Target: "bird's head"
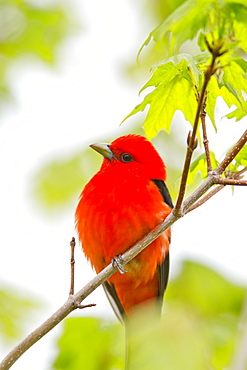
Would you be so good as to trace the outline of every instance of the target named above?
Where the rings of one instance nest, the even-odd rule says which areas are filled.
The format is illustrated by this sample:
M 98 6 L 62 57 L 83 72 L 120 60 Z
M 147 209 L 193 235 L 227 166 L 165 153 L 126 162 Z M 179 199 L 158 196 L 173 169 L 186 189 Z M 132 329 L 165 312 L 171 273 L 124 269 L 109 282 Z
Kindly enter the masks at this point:
M 160 179 L 165 181 L 166 177 L 166 170 L 164 162 L 152 144 L 145 137 L 138 135 L 131 134 L 125 136 L 119 137 L 110 144 L 108 143 L 96 143 L 89 146 L 105 157 L 101 168 L 103 169 L 109 167 L 116 166 L 116 168 L 120 169 L 124 175 L 124 171 L 132 171 L 136 173 L 144 174 L 150 179 Z

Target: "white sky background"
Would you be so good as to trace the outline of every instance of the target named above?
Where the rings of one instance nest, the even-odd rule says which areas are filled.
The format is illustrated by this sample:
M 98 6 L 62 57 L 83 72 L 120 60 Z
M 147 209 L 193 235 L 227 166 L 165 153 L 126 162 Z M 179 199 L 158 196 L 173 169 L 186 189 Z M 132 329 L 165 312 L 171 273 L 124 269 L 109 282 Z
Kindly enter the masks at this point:
M 14 90 L 16 104 L 11 106 L 4 116 L 0 126 L 0 154 L 1 186 L 0 199 L 1 239 L 0 282 L 12 285 L 43 302 L 43 306 L 27 326 L 27 333 L 35 328 L 64 303 L 67 298 L 69 287 L 69 263 L 70 255 L 69 242 L 74 233 L 74 208 L 69 209 L 67 213 L 52 218 L 40 213 L 29 198 L 29 182 L 37 168 L 51 158 L 74 151 L 103 137 L 112 136 L 112 130 L 119 136 L 131 125 L 126 123 L 124 128 L 119 128 L 119 124 L 123 118 L 138 102 L 138 89 L 147 81 L 143 80 L 139 87 L 125 79 L 121 69 L 124 61 L 130 61 L 147 35 L 154 25 L 144 24 L 138 7 L 132 0 L 94 0 L 86 1 L 74 0 L 69 3 L 74 7 L 76 15 L 84 27 L 61 46 L 58 68 L 51 69 L 38 63 L 31 63 L 27 66 L 24 61 L 12 70 L 10 80 Z M 236 282 L 247 284 L 246 219 L 246 188 L 236 188 L 234 197 L 230 189 L 225 189 L 203 207 L 190 214 L 174 225 L 171 256 L 172 274 L 178 270 L 180 261 L 187 257 L 210 265 Z M 48 370 L 49 357 L 54 354 L 53 339 L 59 335 L 59 327 L 39 342 L 12 366 L 14 370 L 29 369 Z M 219 124 L 221 139 L 212 132 L 211 143 L 213 150 L 221 153 L 237 140 L 246 127 L 246 122 L 237 123 L 224 120 Z M 88 298 L 86 303 L 97 303 L 96 307 L 77 314 L 114 317 L 102 291 L 99 289 Z M 76 252 L 76 290 L 80 289 L 94 275 L 78 248 Z M 0 354 L 1 358 L 13 345 L 0 344 Z M 176 155 L 175 147 L 171 155 Z

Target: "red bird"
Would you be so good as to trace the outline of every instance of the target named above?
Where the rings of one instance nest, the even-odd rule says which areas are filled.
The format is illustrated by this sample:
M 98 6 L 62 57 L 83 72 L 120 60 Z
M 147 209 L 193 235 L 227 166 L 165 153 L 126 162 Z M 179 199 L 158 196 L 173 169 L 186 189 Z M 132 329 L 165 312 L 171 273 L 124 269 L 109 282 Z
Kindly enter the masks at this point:
M 127 135 L 118 138 L 110 144 L 92 144 L 92 148 L 104 156 L 103 162 L 100 169 L 87 184 L 82 192 L 76 211 L 76 226 L 83 251 L 96 271 L 98 273 L 114 260 L 116 256 L 121 255 L 168 216 L 173 206 L 168 190 L 165 184 L 166 176 L 166 170 L 165 165 L 157 151 L 147 139 L 138 135 Z M 162 303 L 164 293 L 167 283 L 169 271 L 169 257 L 170 229 L 168 229 L 130 262 L 125 267 L 127 272 L 123 275 L 118 271 L 104 283 L 104 289 L 117 316 L 122 321 L 130 314 L 132 309 L 138 305 L 147 301 L 156 301 Z

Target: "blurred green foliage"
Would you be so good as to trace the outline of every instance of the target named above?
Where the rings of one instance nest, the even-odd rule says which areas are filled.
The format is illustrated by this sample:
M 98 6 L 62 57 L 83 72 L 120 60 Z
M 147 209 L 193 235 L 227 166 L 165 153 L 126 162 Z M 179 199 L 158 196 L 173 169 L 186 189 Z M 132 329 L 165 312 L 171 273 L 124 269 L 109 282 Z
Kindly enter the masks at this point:
M 138 77 L 143 81 L 143 76 L 145 76 L 149 70 L 151 65 L 164 58 L 164 52 L 163 48 L 158 45 L 154 43 L 147 49 L 146 48 L 139 58 L 139 63 L 133 62 L 134 57 L 130 62 L 125 68 L 126 73 L 132 80 Z M 183 4 L 185 0 L 145 0 L 144 5 L 140 10 L 140 13 L 150 22 L 151 20 L 154 24 L 158 24 L 168 17 L 170 14 L 182 4 Z
M 12 288 L 8 286 L 3 285 L 0 290 L 0 338 L 8 341 L 19 338 L 23 333 L 24 326 L 27 320 L 30 319 L 31 314 L 38 308 L 39 304 L 36 302 L 28 295 L 23 292 L 22 293 L 18 293 L 16 288 Z
M 72 22 L 69 18 L 69 14 L 68 9 L 58 5 L 46 6 L 38 7 L 30 1 L 18 0 L 0 0 L 0 103 L 10 97 L 7 75 L 9 68 L 22 56 L 26 56 L 30 57 L 34 56 L 45 62 L 50 64 L 55 62 L 56 57 L 56 49 L 59 44 L 72 29 Z
M 121 368 L 123 364 L 124 348 L 123 331 L 119 324 L 114 324 L 95 318 L 74 318 L 65 320 L 64 331 L 58 343 L 60 352 L 54 363 L 54 368 L 59 370 L 66 369 L 84 369 L 91 370 L 117 368 Z
M 152 16 L 155 22 L 161 22 L 179 6 L 186 0 L 146 0 L 145 2 L 144 11 L 146 12 L 146 16 Z
M 61 5 L 43 5 L 39 7 L 33 1 L 15 0 L 0 0 L 0 105 L 11 96 L 8 77 L 9 69 L 22 57 L 28 57 L 30 62 L 31 57 L 35 57 L 44 62 L 51 65 L 55 62 L 57 47 L 64 39 L 74 27 L 70 18 L 68 8 Z M 0 337 L 6 341 L 9 340 L 19 338 L 26 322 L 30 317 L 30 315 L 38 305 L 32 298 L 26 298 L 23 292 L 21 295 L 16 289 L 1 285 L 0 292 Z
M 178 276 L 169 284 L 165 297 L 164 312 L 161 323 L 146 307 L 136 311 L 128 328 L 129 338 L 129 370 L 141 369 L 146 370 L 179 370 L 183 369 L 196 370 L 212 369 L 219 370 L 230 368 L 238 354 L 238 347 L 244 322 L 242 317 L 244 304 L 247 292 L 245 287 L 232 283 L 215 271 L 198 263 L 185 261 Z M 123 369 L 124 357 L 124 350 L 123 328 L 118 324 L 95 318 L 74 318 L 65 320 L 64 332 L 58 342 L 59 352 L 53 366 L 56 370 L 88 369 Z
M 45 164 L 34 174 L 31 191 L 34 197 L 40 206 L 48 211 L 53 211 L 60 210 L 74 203 L 75 198 L 79 196 L 83 186 L 98 168 L 101 160 L 100 156 L 91 155 L 92 150 L 86 149 L 75 154 L 69 157 L 61 158 L 55 158 L 50 162 Z

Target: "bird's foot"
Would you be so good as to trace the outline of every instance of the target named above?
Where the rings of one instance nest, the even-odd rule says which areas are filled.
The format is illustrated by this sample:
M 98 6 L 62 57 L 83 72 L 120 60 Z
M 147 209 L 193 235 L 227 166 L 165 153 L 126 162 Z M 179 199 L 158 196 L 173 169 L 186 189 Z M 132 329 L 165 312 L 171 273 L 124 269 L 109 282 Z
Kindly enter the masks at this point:
M 118 254 L 120 255 L 118 255 L 112 259 L 112 263 L 113 267 L 117 267 L 118 271 L 122 274 L 125 274 L 123 273 L 127 272 L 124 268 L 122 264 L 124 262 L 125 262 L 122 256 L 123 255 Z

